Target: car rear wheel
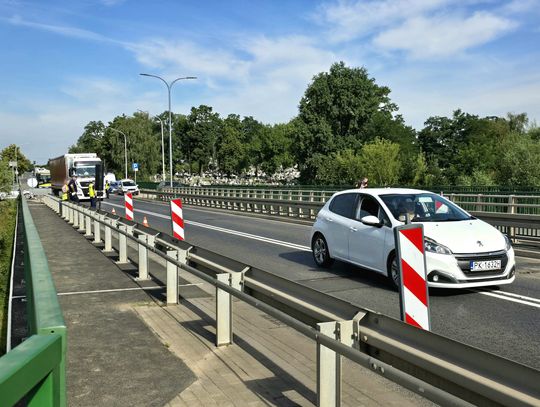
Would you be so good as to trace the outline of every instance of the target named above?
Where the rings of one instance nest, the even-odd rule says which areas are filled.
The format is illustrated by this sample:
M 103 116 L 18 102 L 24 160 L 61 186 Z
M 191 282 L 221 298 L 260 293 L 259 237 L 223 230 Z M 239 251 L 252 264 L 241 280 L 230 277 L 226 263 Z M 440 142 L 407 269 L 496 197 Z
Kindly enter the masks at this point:
M 388 277 L 390 281 L 394 288 L 399 289 L 400 285 L 400 277 L 398 265 L 397 260 L 395 253 L 392 253 L 388 259 L 387 270 Z
M 312 249 L 313 257 L 315 261 L 318 266 L 326 268 L 330 266 L 334 260 L 330 256 L 329 252 L 328 245 L 325 239 L 321 234 L 317 234 L 314 238 L 312 244 Z

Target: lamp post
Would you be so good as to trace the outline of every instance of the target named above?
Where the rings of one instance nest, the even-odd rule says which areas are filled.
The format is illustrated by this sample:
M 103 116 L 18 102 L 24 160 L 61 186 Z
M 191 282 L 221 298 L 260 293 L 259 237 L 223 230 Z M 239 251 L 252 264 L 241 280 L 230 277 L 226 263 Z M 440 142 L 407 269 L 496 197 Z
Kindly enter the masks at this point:
M 169 83 L 161 77 L 157 75 L 150 74 L 144 73 L 140 73 L 141 76 L 145 76 L 152 77 L 156 78 L 160 80 L 166 85 L 168 92 L 168 102 L 169 124 L 169 153 L 170 187 L 172 187 L 173 179 L 172 153 L 172 123 L 171 102 L 171 88 L 177 81 L 181 80 L 194 79 L 198 78 L 190 76 L 186 77 L 180 77 L 175 79 Z
M 162 180 L 165 181 L 166 177 L 165 173 L 166 171 L 165 167 L 164 146 L 164 129 L 163 120 L 157 115 L 153 117 L 157 119 L 158 119 L 160 123 L 161 127 L 161 133 L 162 153 Z M 139 109 L 138 109 L 139 112 L 149 114 Z
M 123 135 L 124 136 L 125 146 L 125 178 L 126 180 L 128 176 L 127 173 L 127 137 L 125 133 L 121 132 L 121 131 L 111 127 L 108 128 Z

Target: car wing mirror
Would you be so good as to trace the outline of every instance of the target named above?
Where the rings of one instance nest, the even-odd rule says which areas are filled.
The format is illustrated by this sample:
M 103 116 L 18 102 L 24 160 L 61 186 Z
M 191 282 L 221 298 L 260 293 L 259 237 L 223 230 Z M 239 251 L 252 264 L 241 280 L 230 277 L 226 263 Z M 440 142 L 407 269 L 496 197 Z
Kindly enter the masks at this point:
M 366 225 L 378 227 L 380 227 L 382 226 L 382 222 L 380 221 L 378 217 L 372 215 L 368 215 L 361 218 L 361 222 Z

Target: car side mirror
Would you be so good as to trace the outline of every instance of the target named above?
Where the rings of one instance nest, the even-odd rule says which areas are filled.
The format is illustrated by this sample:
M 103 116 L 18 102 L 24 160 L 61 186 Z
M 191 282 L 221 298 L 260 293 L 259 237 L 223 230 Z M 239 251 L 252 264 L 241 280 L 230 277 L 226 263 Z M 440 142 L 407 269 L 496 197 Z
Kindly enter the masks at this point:
M 370 226 L 381 227 L 382 225 L 382 223 L 377 216 L 369 215 L 362 218 L 361 217 L 361 222 L 366 225 Z

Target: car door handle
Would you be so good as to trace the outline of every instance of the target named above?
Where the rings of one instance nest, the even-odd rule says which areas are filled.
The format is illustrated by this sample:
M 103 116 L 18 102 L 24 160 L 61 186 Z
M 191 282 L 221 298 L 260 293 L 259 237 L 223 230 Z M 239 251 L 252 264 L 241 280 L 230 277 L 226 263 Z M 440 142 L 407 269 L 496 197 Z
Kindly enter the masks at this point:
M 351 227 L 349 228 L 351 232 L 355 232 L 359 230 L 358 229 L 354 227 Z
M 331 222 L 333 222 L 333 219 L 332 218 L 326 217 L 326 219 L 325 217 L 326 221 Z

